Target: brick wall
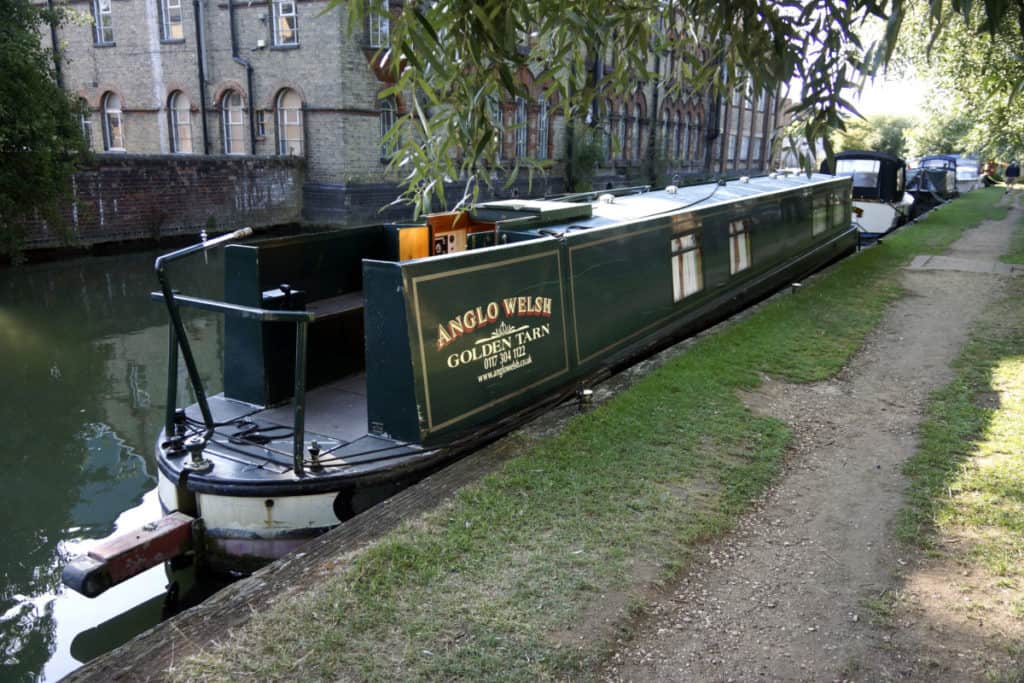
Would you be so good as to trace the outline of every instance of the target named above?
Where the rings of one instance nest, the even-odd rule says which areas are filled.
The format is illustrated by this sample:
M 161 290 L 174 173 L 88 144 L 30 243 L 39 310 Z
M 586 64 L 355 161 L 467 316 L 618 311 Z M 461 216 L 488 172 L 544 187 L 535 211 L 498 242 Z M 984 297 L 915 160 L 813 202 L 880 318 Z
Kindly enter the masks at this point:
M 196 233 L 209 225 L 223 231 L 245 226 L 264 227 L 297 221 L 301 217 L 304 164 L 297 158 L 169 156 L 147 156 L 103 153 L 73 178 L 73 199 L 64 207 L 63 214 L 73 242 L 83 245 L 137 239 L 151 239 L 180 234 Z M 29 224 L 24 247 L 29 249 L 65 246 L 59 230 L 40 221 Z

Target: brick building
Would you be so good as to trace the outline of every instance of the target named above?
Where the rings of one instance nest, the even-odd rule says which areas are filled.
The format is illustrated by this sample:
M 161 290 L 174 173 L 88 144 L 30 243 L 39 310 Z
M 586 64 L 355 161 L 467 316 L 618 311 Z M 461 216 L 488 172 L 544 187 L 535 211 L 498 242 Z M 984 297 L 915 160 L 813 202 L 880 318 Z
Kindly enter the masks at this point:
M 82 120 L 83 130 L 102 160 L 109 155 L 295 156 L 303 160 L 302 213 L 308 220 L 365 219 L 396 196 L 395 183 L 387 174 L 381 135 L 396 120 L 396 104 L 380 96 L 387 85 L 373 67 L 374 54 L 390 38 L 388 17 L 371 14 L 354 36 L 349 34 L 347 13 L 342 5 L 329 10 L 327 0 L 64 0 L 89 20 L 62 26 L 54 35 L 64 59 L 61 84 L 86 102 L 91 113 Z M 751 173 L 768 168 L 769 151 L 777 120 L 777 96 L 739 92 L 730 100 L 715 104 L 698 92 L 677 98 L 665 98 L 663 83 L 640 84 L 632 97 L 599 102 L 594 115 L 604 128 L 604 160 L 597 171 L 600 185 L 649 180 L 653 158 L 661 180 L 692 175 Z M 554 103 L 543 102 L 528 70 L 520 72 L 531 96 L 498 106 L 504 126 L 502 160 L 528 156 L 555 160 L 555 170 L 542 190 L 559 191 L 567 138 L 565 121 Z M 667 83 L 676 67 L 674 58 L 652 56 L 653 64 Z M 594 68 L 607 68 L 615 54 L 612 46 Z M 396 0 L 389 11 L 400 11 Z
M 67 24 L 57 33 L 67 62 L 63 71 L 63 85 L 86 101 L 93 115 L 82 122 L 94 150 L 148 154 L 296 155 L 307 159 L 307 180 L 381 179 L 384 167 L 379 143 L 382 123 L 393 118 L 377 95 L 385 87 L 368 67 L 378 42 L 386 39 L 386 25 L 359 41 L 347 38 L 345 13 L 340 8 L 325 13 L 326 1 L 222 2 L 178 0 L 71 0 L 71 5 L 91 18 L 91 25 Z

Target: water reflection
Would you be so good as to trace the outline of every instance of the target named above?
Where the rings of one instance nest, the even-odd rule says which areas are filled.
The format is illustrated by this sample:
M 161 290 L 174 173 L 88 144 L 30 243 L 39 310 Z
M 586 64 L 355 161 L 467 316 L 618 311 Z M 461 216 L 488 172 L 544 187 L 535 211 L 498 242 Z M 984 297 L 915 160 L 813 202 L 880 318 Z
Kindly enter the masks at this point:
M 151 269 L 155 252 L 59 263 L 0 271 L 0 450 L 4 455 L 5 505 L 0 508 L 0 526 L 5 530 L 5 543 L 0 547 L 0 677 L 4 680 L 55 680 L 78 666 L 79 658 L 101 652 L 108 637 L 116 639 L 135 628 L 144 628 L 160 617 L 149 607 L 122 621 L 119 637 L 89 630 L 120 613 L 160 595 L 167 581 L 158 568 L 91 601 L 60 588 L 60 571 L 66 558 L 119 528 L 131 528 L 159 516 L 159 505 L 153 492 L 156 471 L 151 450 L 164 417 L 167 330 L 161 306 L 148 298 L 157 285 Z M 202 373 L 211 391 L 219 391 L 222 327 L 220 319 L 196 314 L 186 319 Z M 217 255 L 176 265 L 172 273 L 176 286 L 191 295 L 218 296 L 222 288 L 222 269 Z M 77 634 L 84 633 L 72 652 L 71 643 Z M 187 386 L 183 371 L 179 387 Z

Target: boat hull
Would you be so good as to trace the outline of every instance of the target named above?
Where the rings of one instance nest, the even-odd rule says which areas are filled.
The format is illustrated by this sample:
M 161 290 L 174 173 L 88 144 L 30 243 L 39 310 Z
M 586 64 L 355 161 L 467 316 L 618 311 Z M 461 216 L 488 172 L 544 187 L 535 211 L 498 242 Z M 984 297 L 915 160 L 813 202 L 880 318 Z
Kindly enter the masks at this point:
M 194 505 L 203 522 L 201 539 L 203 568 L 218 574 L 247 573 L 283 556 L 338 524 L 339 520 L 334 511 L 335 492 L 286 496 L 250 497 L 204 493 L 191 494 L 187 502 L 180 497 L 178 487 L 161 471 L 158 475 L 158 490 L 162 509 L 167 512 Z
M 860 200 L 854 201 L 854 205 L 862 214 L 855 220 L 862 239 L 876 239 L 903 225 L 910 220 L 915 200 L 908 192 L 900 203 L 894 203 Z

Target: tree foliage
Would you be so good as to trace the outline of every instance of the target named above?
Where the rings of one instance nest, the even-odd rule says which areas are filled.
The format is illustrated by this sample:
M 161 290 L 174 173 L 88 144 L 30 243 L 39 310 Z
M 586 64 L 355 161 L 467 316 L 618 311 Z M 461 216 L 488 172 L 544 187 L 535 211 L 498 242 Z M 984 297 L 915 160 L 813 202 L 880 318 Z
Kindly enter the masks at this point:
M 60 223 L 55 201 L 65 195 L 77 162 L 86 151 L 78 120 L 77 103 L 55 82 L 53 54 L 42 46 L 39 31 L 46 28 L 48 21 L 60 21 L 62 17 L 36 7 L 27 0 L 0 0 L 0 15 L 5 18 L 0 24 L 0 160 L 0 253 L 17 257 L 23 236 L 23 220 L 38 215 L 55 227 Z
M 882 115 L 865 118 L 854 117 L 847 121 L 845 130 L 837 134 L 836 150 L 866 150 L 886 152 L 902 158 L 907 155 L 907 131 L 914 127 L 914 120 L 904 117 Z
M 928 117 L 917 145 L 935 147 L 934 151 L 951 148 L 957 152 L 977 151 L 990 158 L 1010 159 L 1024 156 L 1024 110 L 1019 96 L 1024 82 L 1024 4 L 1016 2 L 998 3 L 1005 11 L 997 18 L 986 13 L 987 4 L 973 6 L 963 21 L 949 22 L 934 41 L 913 40 L 914 33 L 909 31 L 900 43 L 897 57 L 916 72 L 927 75 L 933 83 L 935 92 L 929 103 Z M 923 0 L 911 8 L 908 21 L 923 29 L 929 29 L 935 22 Z
M 471 201 L 479 182 L 490 180 L 500 148 L 500 131 L 491 114 L 493 103 L 526 95 L 519 76 L 525 68 L 535 74 L 570 126 L 585 121 L 595 98 L 629 94 L 642 82 L 656 79 L 653 57 L 674 58 L 675 70 L 663 84 L 671 94 L 727 94 L 731 88 L 748 79 L 757 90 L 799 79 L 796 110 L 803 136 L 812 141 L 823 140 L 830 154 L 829 133 L 846 128 L 842 114 L 854 111 L 848 93 L 889 59 L 911 7 L 909 0 L 433 0 L 429 2 L 409 0 L 391 22 L 391 46 L 380 54 L 381 65 L 391 73 L 395 84 L 389 93 L 402 100 L 406 113 L 389 135 L 398 147 L 392 161 L 408 188 L 406 196 L 421 211 L 434 200 L 445 206 L 444 182 L 462 178 L 466 187 L 460 201 Z M 1012 15 L 1007 2 L 972 3 L 968 0 L 919 0 L 925 3 L 931 36 L 938 37 L 949 24 L 981 14 L 983 26 L 995 28 Z M 347 7 L 351 30 L 360 31 L 368 12 L 381 12 L 388 4 L 363 0 L 332 0 Z M 545 172 L 545 164 L 517 159 L 511 169 L 511 180 L 521 171 Z M 865 43 L 866 25 L 883 25 L 879 40 Z M 597 58 L 610 48 L 613 58 L 596 70 Z
M 978 151 L 970 141 L 971 133 L 974 127 L 974 119 L 954 106 L 930 107 L 920 119 L 919 123 L 912 128 L 908 136 L 909 155 L 922 156 L 930 154 L 972 154 Z
M 878 3 L 820 0 L 804 3 L 757 0 L 685 0 L 665 3 L 636 0 L 440 0 L 432 3 L 408 2 L 391 24 L 391 47 L 380 57 L 385 68 L 389 68 L 396 83 L 390 93 L 403 100 L 407 111 L 393 135 L 401 140 L 394 161 L 419 209 L 425 209 L 432 197 L 445 204 L 443 180 L 465 179 L 468 200 L 478 182 L 487 179 L 499 151 L 500 133 L 491 115 L 493 104 L 526 94 L 519 76 L 525 68 L 532 72 L 568 122 L 584 121 L 596 98 L 631 94 L 641 82 L 655 79 L 653 56 L 674 57 L 675 71 L 663 85 L 670 94 L 712 91 L 724 93 L 747 79 L 758 89 L 787 81 L 795 73 L 801 75 L 804 91 L 800 109 L 810 113 L 811 131 L 841 124 L 839 113 L 846 106 L 839 92 L 856 78 L 866 53 L 852 29 L 872 16 L 884 16 Z M 365 0 L 347 0 L 351 26 L 358 31 L 367 10 Z M 544 171 L 544 165 L 516 159 L 511 173 Z M 594 68 L 596 58 L 611 49 L 612 55 L 599 72 Z

